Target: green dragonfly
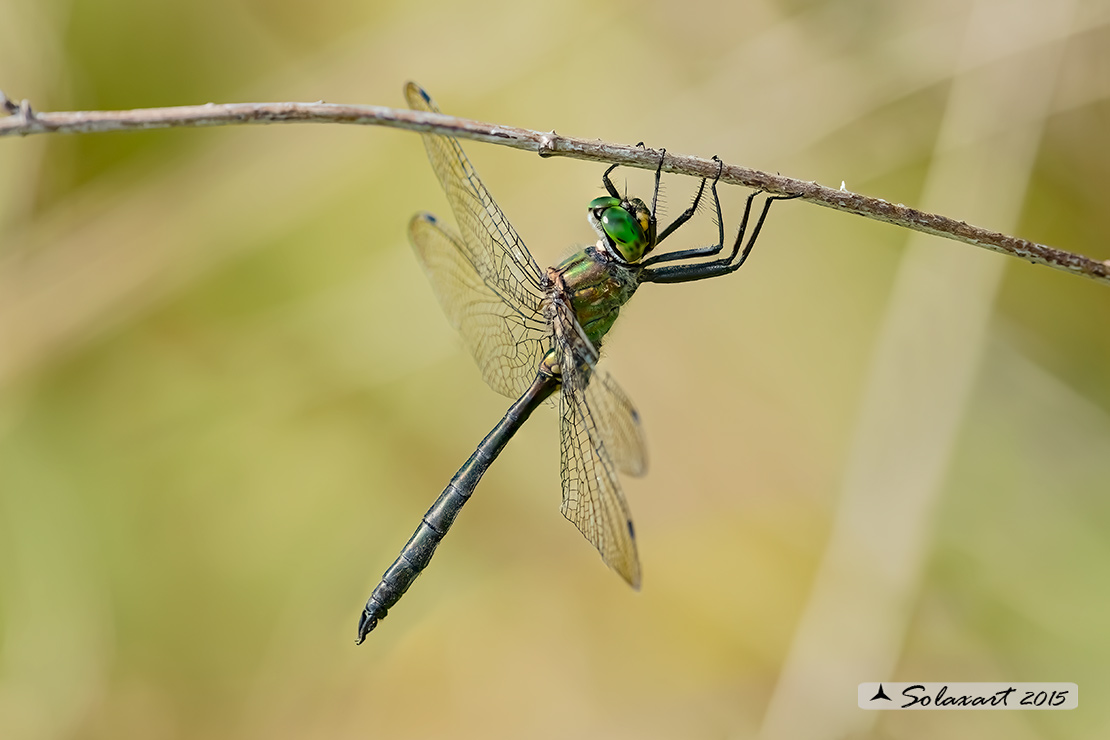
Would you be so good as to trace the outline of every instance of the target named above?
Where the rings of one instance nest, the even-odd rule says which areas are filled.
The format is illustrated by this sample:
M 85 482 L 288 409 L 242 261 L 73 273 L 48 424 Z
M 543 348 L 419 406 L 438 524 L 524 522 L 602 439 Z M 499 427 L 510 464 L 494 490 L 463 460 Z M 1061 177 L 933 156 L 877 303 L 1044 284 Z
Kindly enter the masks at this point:
M 660 151 L 651 209 L 640 199 L 621 196 L 608 177 L 617 165 L 608 168 L 601 179 L 608 194 L 590 202 L 587 217 L 600 239 L 555 267 L 542 271 L 481 181 L 455 138 L 438 134 L 423 134 L 427 153 L 461 230 L 458 236 L 429 213 L 415 214 L 409 225 L 410 240 L 447 316 L 463 336 L 487 383 L 496 391 L 515 400 L 502 419 L 482 441 L 435 502 L 367 602 L 357 628 L 359 645 L 425 568 L 480 479 L 516 431 L 539 405 L 558 391 L 561 447 L 562 512 L 597 549 L 605 562 L 638 590 L 641 574 L 631 517 L 616 472 L 637 476 L 646 471 L 645 444 L 637 412 L 615 381 L 598 366 L 600 346 L 622 307 L 642 283 L 681 283 L 729 274 L 740 268 L 750 253 L 773 201 L 791 196 L 768 196 L 747 244 L 744 237 L 756 191 L 748 197 L 736 240 L 723 258 L 724 230 L 717 188 L 722 162 L 710 187 L 716 210 L 717 244 L 644 257 L 695 214 L 708 183 L 702 179 L 692 205 L 661 231 L 657 231 L 656 209 L 665 150 Z M 404 91 L 411 109 L 439 113 L 438 107 L 424 90 L 410 81 Z

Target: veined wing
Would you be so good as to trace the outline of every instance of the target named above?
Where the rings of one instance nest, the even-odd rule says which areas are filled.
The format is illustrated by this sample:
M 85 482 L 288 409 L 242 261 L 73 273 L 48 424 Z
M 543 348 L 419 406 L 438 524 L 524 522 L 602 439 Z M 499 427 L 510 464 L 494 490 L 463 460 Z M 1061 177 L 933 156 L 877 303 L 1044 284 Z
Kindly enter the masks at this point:
M 598 550 L 604 561 L 635 588 L 640 586 L 640 569 L 630 512 L 619 483 L 617 469 L 633 475 L 642 474 L 646 468 L 645 446 L 638 415 L 623 392 L 611 377 L 596 367 L 597 353 L 573 318 L 560 310 L 559 326 L 555 330 L 562 356 L 562 391 L 560 395 L 561 429 L 561 458 L 563 497 L 561 511 Z
M 640 476 L 647 472 L 646 445 L 638 413 L 630 401 L 611 375 L 594 367 L 585 387 L 585 403 L 593 419 L 599 438 L 619 470 L 627 475 Z
M 544 295 L 542 288 L 542 272 L 516 232 L 478 177 L 472 165 L 459 144 L 453 137 L 437 134 L 422 134 L 430 161 L 445 192 L 461 231 L 459 246 L 473 268 L 488 287 L 521 314 L 540 316 Z M 441 112 L 428 94 L 415 83 L 409 82 L 405 88 L 406 99 L 411 109 L 436 113 Z
M 550 343 L 550 327 L 544 319 L 527 309 L 515 306 L 493 290 L 480 276 L 461 240 L 447 230 L 431 214 L 421 213 L 414 216 L 409 225 L 410 240 L 418 257 L 449 320 L 460 331 L 486 382 L 496 391 L 516 399 L 533 381 L 538 365 Z

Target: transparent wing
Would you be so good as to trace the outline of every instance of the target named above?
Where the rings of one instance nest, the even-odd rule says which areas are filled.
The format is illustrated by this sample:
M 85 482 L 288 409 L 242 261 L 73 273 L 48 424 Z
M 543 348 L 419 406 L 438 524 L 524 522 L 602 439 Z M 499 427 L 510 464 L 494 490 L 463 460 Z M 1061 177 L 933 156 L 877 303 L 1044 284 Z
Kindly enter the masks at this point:
M 478 177 L 471 163 L 456 140 L 448 135 L 424 134 L 423 138 L 431 164 L 445 192 L 461 231 L 461 240 L 458 245 L 470 264 L 487 286 L 520 313 L 540 316 L 544 294 L 542 288 L 542 272 L 516 232 Z M 422 111 L 440 113 L 430 95 L 411 81 L 405 88 L 405 97 L 411 109 Z
M 561 511 L 598 550 L 604 561 L 635 588 L 640 586 L 640 570 L 631 515 L 620 486 L 616 470 L 638 475 L 646 470 L 645 447 L 637 413 L 612 377 L 596 368 L 597 354 L 576 323 L 557 328 L 562 351 L 562 392 L 560 396 L 561 430 L 561 456 L 563 499 Z
M 499 393 L 516 398 L 531 384 L 539 364 L 550 342 L 550 328 L 548 322 L 530 310 L 514 306 L 491 288 L 480 276 L 461 240 L 449 232 L 430 214 L 422 213 L 414 216 L 409 225 L 410 240 L 418 257 L 449 320 L 460 331 L 486 382 Z
M 647 471 L 646 445 L 638 413 L 622 390 L 608 373 L 593 368 L 584 393 L 586 408 L 593 419 L 599 438 L 620 471 L 631 476 L 641 476 Z

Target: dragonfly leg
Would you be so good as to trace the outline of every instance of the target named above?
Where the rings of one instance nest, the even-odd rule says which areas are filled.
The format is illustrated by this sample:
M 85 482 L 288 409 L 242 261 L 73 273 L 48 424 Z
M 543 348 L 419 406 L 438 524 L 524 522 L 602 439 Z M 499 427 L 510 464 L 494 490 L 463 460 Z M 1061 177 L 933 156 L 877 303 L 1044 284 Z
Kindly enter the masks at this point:
M 617 198 L 622 198 L 622 197 L 612 183 L 609 177 L 610 173 L 620 165 L 616 164 L 612 164 L 603 174 L 603 183 L 610 196 Z M 660 176 L 659 171 L 662 165 L 662 156 L 656 172 L 656 193 L 658 193 Z M 635 145 L 640 148 L 646 148 L 642 140 Z M 652 213 L 654 219 L 654 201 L 653 203 Z M 663 155 L 665 157 L 665 149 L 662 149 Z
M 654 220 L 661 180 L 661 170 L 666 154 L 666 148 L 660 150 L 661 156 L 655 172 L 655 185 L 651 212 L 653 221 Z M 613 163 L 603 174 L 603 183 L 610 196 L 617 198 L 622 198 L 618 191 L 612 183 L 608 175 L 620 165 Z M 646 148 L 643 142 L 638 142 L 636 146 L 642 148 Z M 673 227 L 667 231 L 673 231 Z
M 687 222 L 696 212 L 703 196 L 706 184 L 706 178 L 702 178 L 697 192 L 691 205 L 678 217 L 660 233 L 656 240 L 656 246 L 660 243 L 681 226 Z M 716 194 L 716 185 L 721 173 L 722 164 L 720 160 L 714 157 L 719 162 L 718 172 L 713 182 L 713 190 L 715 196 Z M 723 233 L 720 241 L 723 242 Z
M 651 221 L 654 227 L 656 220 L 658 201 L 661 186 L 661 171 L 665 160 L 666 152 L 666 148 L 660 148 L 660 158 L 656 168 L 653 195 L 651 209 Z
M 736 240 L 730 253 L 727 257 L 706 262 L 658 267 L 648 267 L 640 273 L 640 282 L 676 283 L 700 280 L 732 273 L 739 269 L 747 259 L 758 237 L 773 202 L 780 200 L 789 200 L 800 196 L 770 196 L 766 199 L 758 220 L 746 244 L 744 238 L 754 199 L 761 191 L 755 191 L 748 196 Z M 687 256 L 697 256 L 697 250 L 686 250 Z
M 615 198 L 621 198 L 619 192 L 612 183 L 609 177 L 610 173 L 618 167 L 618 164 L 612 164 L 603 174 L 603 183 L 609 195 Z
M 723 247 L 724 241 L 723 223 L 717 186 L 723 167 L 723 162 L 715 154 L 713 159 L 718 162 L 718 171 L 711 185 L 711 190 L 714 199 L 718 237 L 716 244 L 708 246 L 657 255 L 640 263 L 645 267 L 664 262 L 696 257 L 717 255 Z M 693 204 L 674 222 L 665 229 L 657 239 L 656 244 L 662 241 L 693 216 L 700 203 L 707 179 L 703 178 Z

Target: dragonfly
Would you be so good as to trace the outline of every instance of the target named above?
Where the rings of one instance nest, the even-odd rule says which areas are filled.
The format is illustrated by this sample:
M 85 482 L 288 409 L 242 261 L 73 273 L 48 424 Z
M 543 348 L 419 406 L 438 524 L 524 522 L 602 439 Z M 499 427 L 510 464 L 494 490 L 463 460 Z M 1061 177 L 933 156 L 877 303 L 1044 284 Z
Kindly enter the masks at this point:
M 612 377 L 598 366 L 602 342 L 623 307 L 642 283 L 682 283 L 726 275 L 740 269 L 751 252 L 773 202 L 797 196 L 768 196 L 746 244 L 744 238 L 757 190 L 748 196 L 736 239 L 723 257 L 725 236 L 717 185 L 724 164 L 715 156 L 719 171 L 710 185 L 719 235 L 716 244 L 648 256 L 698 211 L 708 182 L 703 177 L 691 206 L 660 231 L 655 217 L 666 150 L 660 150 L 651 208 L 641 199 L 620 194 L 609 177 L 617 165 L 610 166 L 601 177 L 607 195 L 591 200 L 586 213 L 599 241 L 543 271 L 479 178 L 455 137 L 427 132 L 422 135 L 431 165 L 448 199 L 460 234 L 429 213 L 417 213 L 409 223 L 409 239 L 444 311 L 461 335 L 491 389 L 516 400 L 444 489 L 368 599 L 358 624 L 357 645 L 382 620 L 425 568 L 487 469 L 536 408 L 550 399 L 560 414 L 562 513 L 599 552 L 604 562 L 638 590 L 641 573 L 631 515 L 617 473 L 638 476 L 646 472 L 646 446 L 638 412 Z M 411 82 L 405 86 L 406 101 L 414 111 L 441 112 L 423 88 Z

